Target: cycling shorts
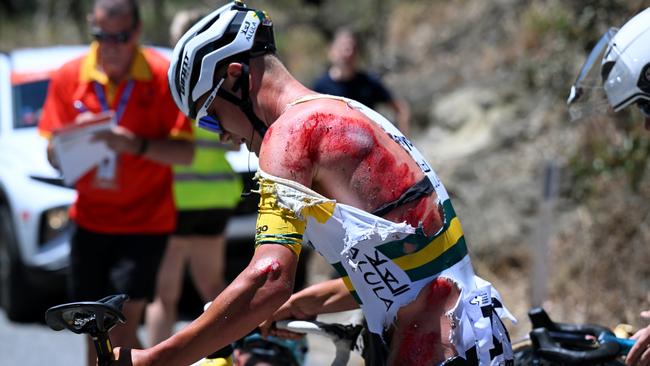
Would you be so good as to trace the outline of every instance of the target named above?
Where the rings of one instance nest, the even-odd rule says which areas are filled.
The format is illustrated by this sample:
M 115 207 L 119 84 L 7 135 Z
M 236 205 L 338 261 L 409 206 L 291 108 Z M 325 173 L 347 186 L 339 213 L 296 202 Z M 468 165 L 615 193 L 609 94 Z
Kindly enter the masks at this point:
M 177 227 L 174 235 L 182 236 L 195 235 L 212 236 L 224 233 L 228 220 L 233 214 L 234 210 L 230 209 L 200 209 L 196 210 L 187 210 L 179 211 L 178 214 Z
M 155 293 L 156 277 L 168 240 L 168 234 L 108 234 L 92 232 L 77 226 L 71 241 L 70 266 L 68 284 L 71 301 L 96 301 L 106 296 L 116 294 L 126 294 L 132 299 L 145 299 L 152 301 Z

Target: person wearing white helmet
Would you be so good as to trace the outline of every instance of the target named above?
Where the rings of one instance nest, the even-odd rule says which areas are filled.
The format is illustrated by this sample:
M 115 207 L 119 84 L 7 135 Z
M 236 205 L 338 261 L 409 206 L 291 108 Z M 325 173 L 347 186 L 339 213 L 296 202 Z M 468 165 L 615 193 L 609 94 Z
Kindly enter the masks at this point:
M 647 8 L 626 22 L 620 29 L 610 28 L 601 38 L 589 55 L 570 91 L 568 102 L 573 118 L 580 118 L 587 112 L 604 113 L 603 105 L 617 112 L 635 104 L 645 119 L 645 128 L 650 130 L 650 8 Z M 650 365 L 650 326 L 639 330 L 632 338 L 637 340 L 625 359 L 627 365 L 642 366 Z M 650 310 L 640 313 L 643 318 L 650 318 Z
M 501 317 L 513 319 L 493 285 L 474 274 L 462 227 L 443 184 L 416 148 L 390 121 L 355 100 L 316 93 L 296 80 L 275 55 L 272 23 L 266 14 L 234 1 L 216 10 L 194 25 L 175 46 L 169 74 L 170 89 L 179 108 L 201 126 L 221 135 L 222 139 L 243 142 L 259 156 L 258 178 L 260 199 L 255 252 L 247 268 L 217 297 L 201 316 L 170 338 L 147 350 L 114 349 L 119 365 L 186 365 L 240 338 L 274 315 L 291 297 L 298 255 L 303 244 L 314 248 L 339 272 L 341 278 L 305 293 L 316 311 L 362 308 L 374 354 L 366 360 L 371 365 L 513 365 L 511 342 Z
M 602 36 L 587 58 L 579 73 L 577 78 L 571 89 L 569 97 L 567 102 L 574 118 L 578 118 L 589 112 L 604 112 L 603 107 L 611 108 L 615 113 L 631 105 L 636 105 L 644 116 L 646 129 L 650 129 L 650 7 L 632 18 L 619 29 L 611 28 Z

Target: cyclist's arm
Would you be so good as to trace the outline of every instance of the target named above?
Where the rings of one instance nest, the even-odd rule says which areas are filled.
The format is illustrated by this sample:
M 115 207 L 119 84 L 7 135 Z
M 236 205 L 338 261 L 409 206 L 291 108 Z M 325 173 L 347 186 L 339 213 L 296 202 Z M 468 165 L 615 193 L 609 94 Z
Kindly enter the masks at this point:
M 314 317 L 319 314 L 339 312 L 358 308 L 358 304 L 348 290 L 342 279 L 334 279 L 310 286 L 292 295 L 290 299 L 284 304 L 266 321 L 259 326 L 264 337 L 268 335 L 274 321 L 286 319 L 309 319 Z
M 282 307 L 274 313 L 280 315 L 283 311 L 287 312 L 291 311 L 304 318 L 314 316 L 319 314 L 345 311 L 358 308 L 358 304 L 354 299 L 344 283 L 342 279 L 334 279 L 310 286 L 293 295 Z
M 292 291 L 297 258 L 291 250 L 279 245 L 262 245 L 257 248 L 253 258 L 248 266 L 212 303 L 210 307 L 198 318 L 174 336 L 145 351 L 132 350 L 133 365 L 187 365 L 216 350 L 221 348 L 246 335 L 264 320 L 271 316 L 276 309 L 289 299 Z M 120 360 L 119 365 L 130 365 L 128 361 Z M 127 352 L 118 348 L 117 352 Z M 141 360 L 141 364 L 134 361 Z

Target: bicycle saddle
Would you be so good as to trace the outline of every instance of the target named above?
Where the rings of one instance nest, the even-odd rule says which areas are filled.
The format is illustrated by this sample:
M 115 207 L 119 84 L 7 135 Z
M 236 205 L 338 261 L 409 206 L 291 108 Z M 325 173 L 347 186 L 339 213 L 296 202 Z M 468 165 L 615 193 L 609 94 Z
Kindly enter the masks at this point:
M 615 359 L 619 355 L 620 345 L 614 341 L 608 340 L 608 336 L 613 336 L 613 332 L 606 328 L 595 324 L 569 324 L 553 322 L 543 308 L 534 308 L 529 311 L 529 315 L 533 330 L 529 333 L 535 351 L 539 356 L 551 361 L 576 365 L 591 365 Z
M 119 322 L 124 323 L 126 319 L 122 312 L 123 303 L 128 300 L 128 296 L 123 294 L 112 295 L 95 302 L 78 302 L 59 305 L 52 307 L 46 311 L 45 316 L 46 324 L 52 329 L 58 331 L 67 329 L 77 334 L 91 334 L 106 333 Z

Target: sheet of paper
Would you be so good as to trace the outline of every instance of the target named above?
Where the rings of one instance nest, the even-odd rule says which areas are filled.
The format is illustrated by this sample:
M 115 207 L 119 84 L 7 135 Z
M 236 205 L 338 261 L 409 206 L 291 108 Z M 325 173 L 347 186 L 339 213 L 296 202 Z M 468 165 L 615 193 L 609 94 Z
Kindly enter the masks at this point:
M 113 121 L 112 116 L 98 116 L 98 120 L 82 124 L 69 126 L 55 133 L 52 140 L 54 151 L 59 162 L 65 184 L 72 185 L 83 175 L 98 164 L 105 159 L 115 159 L 116 155 L 115 152 L 108 148 L 104 142 L 98 141 L 93 141 L 93 135 L 100 131 L 110 130 L 113 125 Z

